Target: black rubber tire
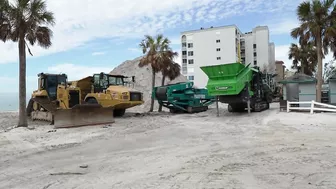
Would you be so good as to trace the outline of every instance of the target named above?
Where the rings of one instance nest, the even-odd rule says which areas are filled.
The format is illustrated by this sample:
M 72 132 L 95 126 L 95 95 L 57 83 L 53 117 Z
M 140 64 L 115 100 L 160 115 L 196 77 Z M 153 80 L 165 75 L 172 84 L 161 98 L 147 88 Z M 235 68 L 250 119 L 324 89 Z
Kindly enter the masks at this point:
M 178 112 L 174 109 L 173 108 L 169 109 L 170 113 L 174 113 Z
M 125 113 L 126 109 L 115 109 L 113 112 L 114 116 L 117 117 L 122 117 Z
M 98 101 L 94 98 L 90 98 L 85 101 L 89 104 L 98 104 Z
M 228 110 L 229 112 L 233 112 L 233 109 L 231 105 L 229 103 L 228 106 Z

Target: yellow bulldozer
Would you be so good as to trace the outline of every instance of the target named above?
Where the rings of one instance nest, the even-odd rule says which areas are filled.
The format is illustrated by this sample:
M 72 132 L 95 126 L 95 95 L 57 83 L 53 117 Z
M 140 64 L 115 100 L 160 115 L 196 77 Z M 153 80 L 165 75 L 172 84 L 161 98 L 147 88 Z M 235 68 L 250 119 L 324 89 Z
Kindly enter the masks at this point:
M 118 83 L 113 83 L 114 79 L 107 74 L 94 74 L 94 76 L 87 77 L 77 81 L 69 82 L 66 74 L 50 74 L 40 73 L 38 76 L 38 90 L 34 91 L 27 107 L 27 115 L 33 120 L 40 120 L 47 121 L 55 125 L 55 128 L 80 126 L 100 124 L 108 124 L 114 122 L 114 116 L 121 116 L 125 113 L 125 109 L 138 105 L 143 104 L 142 93 L 130 91 L 125 86 L 121 86 L 120 82 L 124 83 L 124 76 L 118 76 Z

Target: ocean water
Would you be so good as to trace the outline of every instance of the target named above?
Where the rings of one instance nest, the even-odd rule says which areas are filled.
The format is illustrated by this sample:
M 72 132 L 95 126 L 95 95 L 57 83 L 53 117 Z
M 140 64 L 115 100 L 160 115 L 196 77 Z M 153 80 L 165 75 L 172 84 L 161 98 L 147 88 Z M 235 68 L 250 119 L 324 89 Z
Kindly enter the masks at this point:
M 0 111 L 17 111 L 19 108 L 19 97 L 18 93 L 0 93 Z M 30 98 L 31 94 L 27 94 L 27 105 Z

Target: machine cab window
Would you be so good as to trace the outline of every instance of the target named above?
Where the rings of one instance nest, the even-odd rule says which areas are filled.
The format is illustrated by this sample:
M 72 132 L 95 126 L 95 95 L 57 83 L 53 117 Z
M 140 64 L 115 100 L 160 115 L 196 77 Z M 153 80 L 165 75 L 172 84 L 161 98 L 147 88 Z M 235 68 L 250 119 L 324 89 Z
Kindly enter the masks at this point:
M 67 82 L 67 78 L 66 75 L 47 74 L 44 74 L 42 73 L 38 75 L 39 77 L 39 88 L 42 90 L 46 90 L 48 94 L 49 98 L 50 98 L 54 101 L 57 97 L 57 89 L 58 85 L 63 85 L 66 87 Z
M 99 74 L 94 74 L 93 78 L 94 90 L 96 92 L 103 92 L 103 90 L 105 90 L 110 86 L 114 86 L 119 85 L 123 86 L 124 84 L 124 82 L 123 77 L 120 77 L 112 75 L 101 73 Z
M 109 85 L 124 85 L 124 83 L 123 78 L 114 76 L 109 76 Z

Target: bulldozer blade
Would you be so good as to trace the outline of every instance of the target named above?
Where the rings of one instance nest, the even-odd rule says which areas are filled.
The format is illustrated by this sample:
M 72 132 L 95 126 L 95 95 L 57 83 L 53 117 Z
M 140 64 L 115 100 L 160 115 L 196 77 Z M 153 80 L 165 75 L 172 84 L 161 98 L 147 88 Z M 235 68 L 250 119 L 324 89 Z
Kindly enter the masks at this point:
M 54 114 L 54 128 L 58 128 L 81 127 L 82 126 L 101 125 L 114 123 L 113 108 L 111 107 L 107 108 L 103 108 L 101 105 L 93 104 L 86 104 L 84 105 L 77 105 L 75 106 L 71 109 L 67 109 L 57 110 Z

